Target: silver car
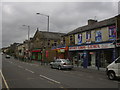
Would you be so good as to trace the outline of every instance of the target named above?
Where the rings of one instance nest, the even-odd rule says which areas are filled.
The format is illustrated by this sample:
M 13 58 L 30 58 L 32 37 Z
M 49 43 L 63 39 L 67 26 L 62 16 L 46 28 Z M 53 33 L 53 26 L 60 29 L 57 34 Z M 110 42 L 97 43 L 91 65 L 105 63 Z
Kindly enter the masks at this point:
M 60 70 L 63 69 L 70 69 L 70 71 L 73 67 L 72 62 L 69 61 L 71 60 L 65 59 L 56 59 L 55 61 L 50 63 L 51 68 L 56 68 Z

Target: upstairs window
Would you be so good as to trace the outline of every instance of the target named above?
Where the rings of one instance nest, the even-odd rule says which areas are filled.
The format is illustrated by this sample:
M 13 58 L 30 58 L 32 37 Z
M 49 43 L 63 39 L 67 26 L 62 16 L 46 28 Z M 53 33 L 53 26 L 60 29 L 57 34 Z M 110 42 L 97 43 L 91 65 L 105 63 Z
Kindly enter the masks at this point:
M 57 41 L 55 39 L 54 44 L 54 46 L 57 46 Z
M 110 26 L 108 27 L 109 31 L 109 40 L 115 40 L 116 38 L 116 28 L 114 24 L 113 26 Z
M 63 39 L 63 44 L 65 44 L 65 36 Z
M 102 40 L 102 33 L 99 29 L 99 31 L 96 31 L 95 40 L 97 42 L 101 42 Z
M 89 31 L 87 32 L 86 33 L 86 43 L 91 43 L 91 32 Z
M 82 42 L 82 34 L 78 34 L 78 44 L 81 44 Z
M 71 37 L 70 35 L 70 41 L 74 40 L 73 39 L 72 35 Z

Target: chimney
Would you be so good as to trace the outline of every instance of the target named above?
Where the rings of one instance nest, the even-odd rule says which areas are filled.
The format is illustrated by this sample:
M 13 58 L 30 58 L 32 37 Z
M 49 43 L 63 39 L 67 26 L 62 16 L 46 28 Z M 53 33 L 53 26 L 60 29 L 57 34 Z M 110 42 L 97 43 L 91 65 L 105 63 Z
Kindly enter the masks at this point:
M 91 25 L 97 22 L 97 20 L 89 19 L 88 21 L 88 25 Z

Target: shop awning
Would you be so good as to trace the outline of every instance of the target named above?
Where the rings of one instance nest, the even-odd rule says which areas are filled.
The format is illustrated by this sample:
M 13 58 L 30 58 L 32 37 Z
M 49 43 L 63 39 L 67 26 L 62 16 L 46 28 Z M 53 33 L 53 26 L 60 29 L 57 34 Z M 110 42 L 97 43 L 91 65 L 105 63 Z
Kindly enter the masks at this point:
M 32 52 L 41 52 L 41 50 L 32 50 Z

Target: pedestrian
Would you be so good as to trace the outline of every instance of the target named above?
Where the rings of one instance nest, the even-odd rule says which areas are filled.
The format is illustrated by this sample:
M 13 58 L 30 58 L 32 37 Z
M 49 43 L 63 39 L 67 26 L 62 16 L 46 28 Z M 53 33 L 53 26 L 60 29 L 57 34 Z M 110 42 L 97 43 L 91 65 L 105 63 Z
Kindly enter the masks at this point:
M 96 65 L 97 63 L 97 68 L 99 71 L 100 63 L 99 58 L 98 56 L 96 61 L 97 61 Z

